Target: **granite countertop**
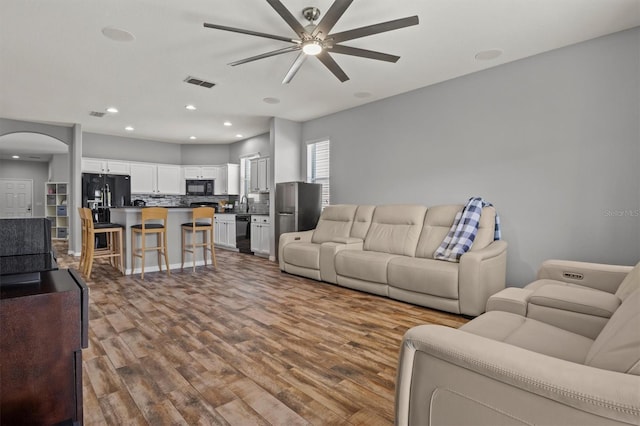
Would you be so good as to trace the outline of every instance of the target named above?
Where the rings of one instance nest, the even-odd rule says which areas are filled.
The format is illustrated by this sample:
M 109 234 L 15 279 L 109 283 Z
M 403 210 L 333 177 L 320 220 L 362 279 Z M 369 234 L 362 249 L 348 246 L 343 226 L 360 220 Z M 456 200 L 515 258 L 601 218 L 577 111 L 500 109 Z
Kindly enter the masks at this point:
M 192 209 L 195 207 L 185 206 L 150 206 L 148 205 L 144 207 L 135 206 L 115 207 L 109 208 L 112 210 L 120 210 L 133 209 L 140 210 L 144 208 L 151 207 L 164 207 L 170 209 Z M 270 214 L 267 212 L 247 212 L 235 210 L 231 210 L 223 212 L 216 211 L 215 214 L 240 214 L 259 215 L 263 215 L 267 216 Z

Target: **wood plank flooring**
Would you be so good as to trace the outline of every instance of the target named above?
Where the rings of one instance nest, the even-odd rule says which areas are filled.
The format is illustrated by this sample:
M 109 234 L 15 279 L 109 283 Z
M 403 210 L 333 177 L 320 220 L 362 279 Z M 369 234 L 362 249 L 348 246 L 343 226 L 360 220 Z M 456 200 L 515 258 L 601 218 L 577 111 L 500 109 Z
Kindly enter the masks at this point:
M 162 272 L 147 273 L 143 282 L 138 275 L 124 277 L 106 263 L 95 263 L 91 281 L 87 282 L 90 292 L 89 348 L 83 351 L 84 423 L 91 425 L 393 425 L 395 379 L 399 346 L 404 332 L 413 326 L 430 322 L 457 327 L 467 321 L 461 317 L 282 273 L 274 263 L 262 258 L 217 249 L 219 268 L 205 267 L 172 271 L 171 278 Z M 57 243 L 61 267 L 77 267 L 77 260 L 66 254 L 66 245 Z

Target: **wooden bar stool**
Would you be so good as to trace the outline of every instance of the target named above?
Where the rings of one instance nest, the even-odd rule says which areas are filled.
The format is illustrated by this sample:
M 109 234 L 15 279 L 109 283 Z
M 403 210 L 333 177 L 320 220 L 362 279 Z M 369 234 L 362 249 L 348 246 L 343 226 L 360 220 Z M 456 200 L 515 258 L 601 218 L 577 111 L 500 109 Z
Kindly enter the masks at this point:
M 80 265 L 81 270 L 86 277 L 90 280 L 94 259 L 103 258 L 108 258 L 111 265 L 117 268 L 123 275 L 125 274 L 124 265 L 123 234 L 123 229 L 122 225 L 110 223 L 94 223 L 92 214 L 89 208 L 78 208 L 81 220 L 82 239 Z M 96 236 L 104 233 L 106 237 L 107 247 L 96 249 Z
M 152 250 L 157 251 L 159 271 L 162 271 L 161 257 L 164 255 L 165 263 L 167 270 L 167 274 L 170 275 L 170 271 L 167 248 L 167 223 L 168 209 L 161 207 L 148 207 L 141 210 L 142 222 L 143 223 L 131 226 L 131 254 L 132 274 L 135 267 L 135 257 L 141 257 L 141 279 L 144 279 L 145 253 Z M 153 247 L 146 247 L 146 234 L 156 234 L 157 238 L 157 245 Z M 141 248 L 136 247 L 137 234 L 141 236 Z M 159 220 L 163 223 L 145 223 L 150 220 Z
M 205 266 L 207 264 L 207 251 L 211 252 L 212 263 L 217 269 L 217 262 L 214 247 L 214 208 L 210 207 L 199 207 L 192 210 L 192 222 L 184 223 L 181 225 L 182 233 L 182 264 L 181 268 L 184 269 L 185 256 L 185 252 L 192 253 L 193 263 L 193 270 L 195 273 L 196 261 L 196 247 L 202 247 Z M 197 243 L 197 232 L 204 231 L 202 243 Z M 191 233 L 191 241 L 187 245 L 186 238 L 187 233 Z

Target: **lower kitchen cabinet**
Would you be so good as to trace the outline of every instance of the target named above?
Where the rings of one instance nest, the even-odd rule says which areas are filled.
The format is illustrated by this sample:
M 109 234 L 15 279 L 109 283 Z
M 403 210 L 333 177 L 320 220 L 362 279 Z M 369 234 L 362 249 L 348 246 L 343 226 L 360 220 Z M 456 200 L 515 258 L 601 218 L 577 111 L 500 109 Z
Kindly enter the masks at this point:
M 251 217 L 251 250 L 254 254 L 268 256 L 270 255 L 270 235 L 271 225 L 269 216 L 255 215 Z
M 214 217 L 214 244 L 221 247 L 230 248 L 236 248 L 236 231 L 235 214 L 216 214 Z

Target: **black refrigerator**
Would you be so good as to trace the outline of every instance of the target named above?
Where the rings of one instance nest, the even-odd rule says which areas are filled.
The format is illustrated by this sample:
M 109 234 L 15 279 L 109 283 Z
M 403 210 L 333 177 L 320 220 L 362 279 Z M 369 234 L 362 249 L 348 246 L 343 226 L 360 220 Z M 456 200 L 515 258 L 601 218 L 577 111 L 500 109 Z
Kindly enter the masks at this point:
M 94 222 L 110 222 L 109 208 L 114 207 L 123 207 L 131 205 L 131 189 L 130 176 L 126 175 L 96 174 L 88 173 L 82 173 L 82 206 L 90 208 L 94 214 Z

